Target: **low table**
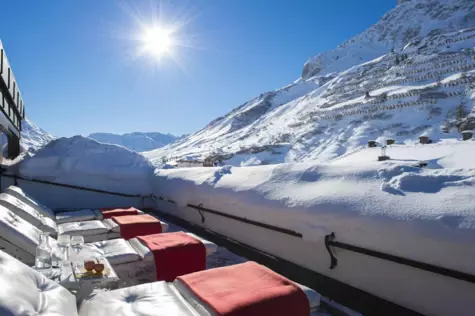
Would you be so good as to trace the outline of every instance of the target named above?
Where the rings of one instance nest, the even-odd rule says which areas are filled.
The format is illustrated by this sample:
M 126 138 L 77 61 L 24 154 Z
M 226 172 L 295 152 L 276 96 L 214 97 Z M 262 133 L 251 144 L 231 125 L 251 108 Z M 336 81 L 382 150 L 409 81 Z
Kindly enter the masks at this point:
M 72 266 L 69 262 L 61 268 L 57 268 L 53 269 L 52 280 L 58 283 L 67 289 L 76 296 L 76 301 L 79 303 L 96 289 L 116 289 L 119 285 L 119 278 L 109 262 L 106 258 L 100 258 L 96 260 L 105 265 L 104 271 L 108 273 L 106 273 L 99 275 L 84 276 L 76 270 L 74 274 Z

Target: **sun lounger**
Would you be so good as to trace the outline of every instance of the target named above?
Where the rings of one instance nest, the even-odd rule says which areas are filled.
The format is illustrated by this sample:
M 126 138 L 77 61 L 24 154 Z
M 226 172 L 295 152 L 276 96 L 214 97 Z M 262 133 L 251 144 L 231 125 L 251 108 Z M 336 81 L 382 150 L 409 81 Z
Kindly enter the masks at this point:
M 73 236 L 78 235 L 84 236 L 85 242 L 91 242 L 117 238 L 121 238 L 120 227 L 113 219 L 99 220 L 89 220 L 74 222 L 65 222 L 58 225 L 55 221 L 56 217 L 63 218 L 69 215 L 65 213 L 55 216 L 52 211 L 43 206 L 40 213 L 40 207 L 31 207 L 36 200 L 30 199 L 18 198 L 19 194 L 13 195 L 9 193 L 14 191 L 18 193 L 18 190 L 8 190 L 0 194 L 0 204 L 9 209 L 22 218 L 41 230 L 49 233 L 53 236 L 65 234 Z M 168 228 L 168 224 L 164 222 L 160 221 L 162 232 L 166 232 Z M 80 212 L 86 212 L 87 210 L 72 212 L 78 215 L 73 217 L 80 217 Z M 86 215 L 81 218 L 85 219 Z M 24 201 L 29 201 L 28 203 Z
M 42 275 L 4 252 L 0 250 L 0 279 L 3 289 L 0 293 L 0 310 L 2 314 L 11 316 L 32 315 L 95 316 L 153 316 L 214 316 L 213 308 L 201 300 L 177 279 L 173 284 L 162 281 L 128 287 L 110 291 L 97 291 L 84 300 L 77 307 L 75 297 L 67 290 L 60 285 Z M 320 295 L 309 288 L 296 284 L 302 290 L 308 300 L 307 302 L 312 316 L 317 315 L 315 311 L 320 302 Z M 230 289 L 230 293 L 240 295 L 235 291 Z M 199 273 L 208 273 L 213 270 L 208 270 Z M 209 289 L 213 291 L 213 286 Z
M 94 220 L 102 220 L 102 214 L 98 210 L 86 209 L 63 212 L 56 214 L 53 210 L 39 202 L 31 196 L 27 194 L 24 190 L 19 187 L 15 186 L 9 186 L 4 192 L 14 197 L 30 207 L 40 214 L 45 217 L 50 218 L 57 224 L 68 222 L 72 222 Z
M 7 193 L 0 193 L 0 205 L 1 205 L 10 210 L 16 215 L 29 222 L 42 231 L 50 233 L 54 237 L 61 234 L 78 235 L 82 235 L 87 242 L 106 240 L 112 236 L 109 236 L 110 228 L 100 221 L 96 220 L 58 224 L 54 222 L 55 216 L 48 213 L 41 213 L 21 200 Z
M 57 224 L 73 222 L 96 220 L 102 220 L 107 217 L 103 217 L 103 211 L 112 211 L 117 208 L 101 209 L 64 209 L 59 212 L 55 212 L 28 194 L 22 189 L 16 186 L 9 186 L 4 192 L 14 197 L 24 203 L 43 216 L 52 219 Z M 141 210 L 136 210 L 136 214 L 143 214 Z M 131 213 L 131 210 L 127 211 Z
M 85 256 L 103 256 L 108 259 L 119 277 L 125 284 L 138 284 L 146 282 L 151 282 L 156 280 L 156 274 L 154 257 L 151 251 L 141 241 L 136 238 L 128 240 L 120 239 L 100 241 L 101 242 L 86 243 L 83 248 L 82 254 Z M 36 249 L 41 231 L 33 225 L 3 206 L 0 205 L 0 248 L 29 265 L 33 265 Z M 208 255 L 217 250 L 217 245 L 191 234 L 202 242 L 206 248 Z M 53 249 L 53 254 L 57 257 L 61 257 L 61 253 L 54 238 L 49 239 Z

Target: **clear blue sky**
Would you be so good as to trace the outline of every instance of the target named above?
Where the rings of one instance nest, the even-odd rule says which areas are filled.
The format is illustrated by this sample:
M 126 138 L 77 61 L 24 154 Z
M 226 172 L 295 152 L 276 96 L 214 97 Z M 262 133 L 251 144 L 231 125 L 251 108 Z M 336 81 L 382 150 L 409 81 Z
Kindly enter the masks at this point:
M 306 60 L 320 52 L 330 49 L 378 21 L 381 16 L 396 5 L 397 0 L 205 0 L 173 1 L 55 0 L 41 1 L 5 1 L 1 3 L 0 34 L 25 101 L 27 116 L 44 129 L 56 136 L 86 135 L 93 132 L 124 133 L 138 131 L 154 131 L 177 134 L 191 133 L 203 127 L 212 120 L 263 92 L 279 88 L 298 78 Z M 186 38 L 191 47 L 178 47 L 174 49 L 177 62 L 169 58 L 163 58 L 158 66 L 148 57 L 135 58 L 137 42 L 130 39 L 131 34 L 139 33 L 138 20 L 150 25 L 157 10 L 163 23 L 186 21 L 178 33 L 180 38 Z

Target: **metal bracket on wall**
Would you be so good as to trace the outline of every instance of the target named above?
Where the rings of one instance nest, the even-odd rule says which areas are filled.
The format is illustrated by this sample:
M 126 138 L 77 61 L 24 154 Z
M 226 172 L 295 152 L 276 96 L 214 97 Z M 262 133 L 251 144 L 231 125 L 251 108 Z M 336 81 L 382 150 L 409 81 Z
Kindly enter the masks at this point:
M 203 206 L 203 205 L 201 202 L 198 206 L 198 208 L 196 208 L 198 212 L 201 217 L 201 223 L 205 223 L 205 218 L 203 212 L 202 213 L 201 209 Z
M 475 275 L 460 271 L 435 265 L 430 263 L 422 262 L 374 250 L 341 242 L 335 240 L 335 232 L 325 236 L 325 246 L 330 255 L 331 261 L 330 269 L 337 267 L 338 261 L 330 247 L 335 247 L 368 256 L 407 266 L 455 279 L 471 283 L 475 283 Z
M 338 264 L 338 260 L 333 253 L 330 247 L 330 243 L 334 241 L 335 237 L 336 237 L 334 232 L 333 232 L 330 234 L 325 236 L 325 241 L 324 243 L 327 250 L 330 256 L 331 261 L 330 268 L 330 269 L 334 269 L 337 265 Z

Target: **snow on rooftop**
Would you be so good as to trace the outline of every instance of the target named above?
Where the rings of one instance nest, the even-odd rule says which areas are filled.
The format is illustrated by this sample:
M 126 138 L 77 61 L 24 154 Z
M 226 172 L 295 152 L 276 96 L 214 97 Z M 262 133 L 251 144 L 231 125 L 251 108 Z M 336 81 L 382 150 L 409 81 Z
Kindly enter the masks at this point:
M 102 144 L 94 140 L 80 136 L 75 136 L 70 138 L 62 138 L 54 140 L 41 149 L 33 156 L 20 161 L 17 166 L 20 175 L 29 178 L 44 180 L 117 192 L 146 195 L 150 194 L 150 186 L 149 179 L 153 172 L 154 168 L 146 158 L 137 153 L 116 145 Z

